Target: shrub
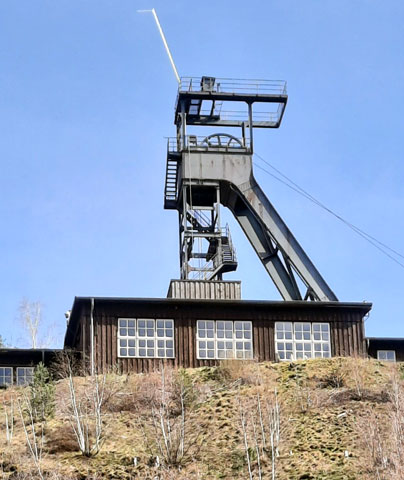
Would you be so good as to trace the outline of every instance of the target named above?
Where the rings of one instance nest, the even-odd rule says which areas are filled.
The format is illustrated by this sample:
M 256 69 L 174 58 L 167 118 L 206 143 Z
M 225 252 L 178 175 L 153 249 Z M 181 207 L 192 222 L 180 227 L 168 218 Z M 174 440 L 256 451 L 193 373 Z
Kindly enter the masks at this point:
M 41 361 L 37 366 L 34 371 L 33 381 L 30 387 L 30 397 L 29 401 L 32 412 L 33 421 L 42 421 L 53 416 L 55 411 L 55 386 L 48 370 Z

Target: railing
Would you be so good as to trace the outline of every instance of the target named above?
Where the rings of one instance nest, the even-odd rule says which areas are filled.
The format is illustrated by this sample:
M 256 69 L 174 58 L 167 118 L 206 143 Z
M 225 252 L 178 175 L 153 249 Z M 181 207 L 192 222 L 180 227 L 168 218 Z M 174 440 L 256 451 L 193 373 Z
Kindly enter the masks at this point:
M 232 242 L 232 240 L 229 227 L 227 223 L 226 226 L 224 228 L 224 237 L 225 235 L 228 239 L 228 245 L 232 254 L 232 261 L 236 262 L 237 260 L 236 250 Z
M 285 95 L 287 92 L 287 85 L 286 81 L 280 80 L 273 80 L 251 79 L 249 80 L 241 79 L 219 78 L 209 77 L 181 77 L 179 87 L 179 92 L 196 92 L 207 91 L 219 93 L 262 94 L 278 94 Z
M 244 111 L 239 111 L 223 110 L 220 114 L 220 120 L 229 121 L 234 120 L 248 122 L 248 112 Z M 253 122 L 277 122 L 279 118 L 279 107 L 283 104 L 279 104 L 277 112 L 253 112 Z M 199 116 L 209 116 L 210 112 L 204 109 L 200 112 Z
M 211 273 L 215 271 L 214 261 L 215 257 L 213 257 L 210 261 L 205 263 L 205 265 L 201 268 L 196 269 L 192 270 L 189 275 L 190 279 L 195 280 L 207 280 Z
M 207 262 L 201 267 L 191 267 L 191 271 L 189 275 L 190 279 L 206 280 L 210 279 L 212 274 L 217 271 L 219 267 L 227 262 L 237 262 L 236 250 L 233 245 L 228 224 L 226 226 L 221 228 L 222 236 L 228 237 L 228 244 L 229 250 L 231 254 L 231 259 L 224 260 L 224 251 L 222 245 L 222 251 L 217 253 Z
M 170 153 L 176 153 L 184 151 L 207 151 L 212 150 L 217 151 L 246 152 L 250 147 L 250 143 L 248 139 L 232 137 L 231 138 L 226 136 L 222 137 L 228 143 L 224 143 L 215 135 L 206 137 L 206 136 L 187 135 L 185 138 L 178 139 L 175 137 L 167 137 L 167 151 Z

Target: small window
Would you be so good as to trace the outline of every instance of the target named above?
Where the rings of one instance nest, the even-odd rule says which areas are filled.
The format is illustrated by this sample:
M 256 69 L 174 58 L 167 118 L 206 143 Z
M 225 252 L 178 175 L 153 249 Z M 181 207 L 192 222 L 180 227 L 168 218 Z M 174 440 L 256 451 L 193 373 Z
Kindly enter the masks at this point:
M 381 361 L 396 362 L 396 354 L 395 350 L 378 350 L 377 353 L 377 359 Z
M 34 368 L 32 367 L 19 367 L 17 368 L 16 381 L 17 385 L 21 385 L 19 386 L 31 384 L 33 380 Z
M 282 361 L 317 358 L 331 358 L 330 333 L 329 323 L 291 322 L 276 322 L 275 327 L 275 343 L 276 353 L 280 361 Z
M 197 320 L 197 359 L 251 359 L 253 356 L 252 339 L 252 323 L 249 321 L 235 321 L 213 320 Z
M 13 381 L 13 374 L 12 367 L 0 367 L 0 386 L 3 386 L 12 385 Z
M 150 319 L 118 318 L 118 357 L 125 358 L 174 358 L 174 321 L 171 319 Z

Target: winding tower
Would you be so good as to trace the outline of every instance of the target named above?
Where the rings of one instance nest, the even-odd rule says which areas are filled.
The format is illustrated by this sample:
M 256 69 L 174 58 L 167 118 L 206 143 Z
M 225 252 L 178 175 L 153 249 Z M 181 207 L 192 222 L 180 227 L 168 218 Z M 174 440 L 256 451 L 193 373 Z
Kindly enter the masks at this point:
M 279 128 L 287 102 L 286 82 L 280 81 L 223 79 L 205 76 L 201 78 L 184 77 L 180 80 L 175 108 L 176 137 L 168 139 L 164 208 L 177 210 L 179 214 L 179 243 L 181 279 L 222 280 L 222 275 L 237 268 L 236 254 L 228 226 L 222 227 L 220 211 L 221 205 L 228 207 L 235 217 L 284 300 L 337 301 L 337 298 L 259 186 L 253 175 L 254 128 Z M 197 128 L 202 135 L 197 135 L 189 130 Z

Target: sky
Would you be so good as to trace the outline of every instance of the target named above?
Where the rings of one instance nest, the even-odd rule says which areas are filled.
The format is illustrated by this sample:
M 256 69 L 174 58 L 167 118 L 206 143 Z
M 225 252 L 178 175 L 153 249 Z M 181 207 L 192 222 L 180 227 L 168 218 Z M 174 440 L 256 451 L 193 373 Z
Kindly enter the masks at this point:
M 400 0 L 295 0 L 241 1 L 207 0 L 200 2 L 149 0 L 1 0 L 0 5 L 0 335 L 12 346 L 28 346 L 18 321 L 20 300 L 40 301 L 43 307 L 42 337 L 51 339 L 49 346 L 62 347 L 66 323 L 64 315 L 76 296 L 166 297 L 170 279 L 179 277 L 177 213 L 162 209 L 166 155 L 166 137 L 174 135 L 173 113 L 177 84 L 151 14 L 139 14 L 135 10 L 156 8 L 180 75 L 287 80 L 289 97 L 281 129 L 259 130 L 255 136 L 255 151 L 336 213 L 404 255 L 403 129 L 404 93 L 404 3 Z M 368 336 L 404 336 L 403 294 L 404 270 L 339 221 L 257 168 L 254 173 L 261 187 L 340 300 L 374 303 L 365 327 Z M 226 213 L 239 259 L 239 269 L 226 278 L 242 280 L 242 298 L 280 300 L 279 294 L 234 219 Z

